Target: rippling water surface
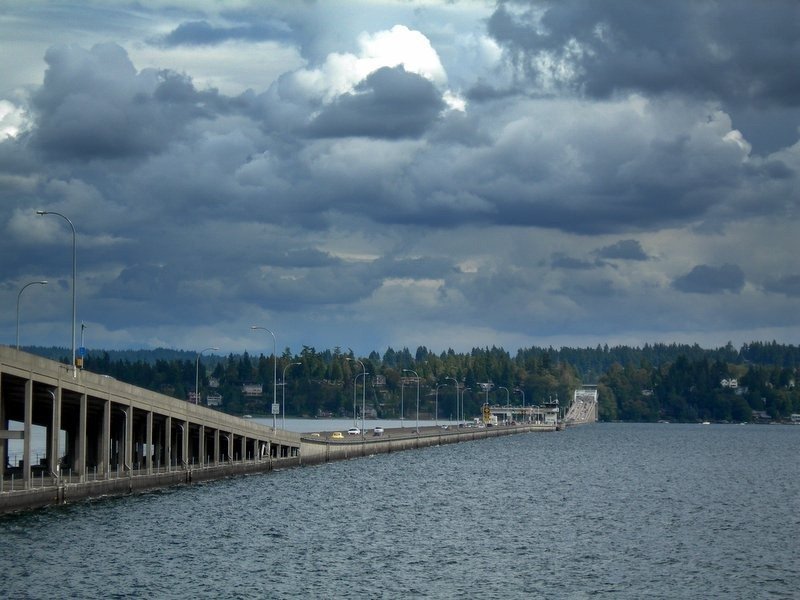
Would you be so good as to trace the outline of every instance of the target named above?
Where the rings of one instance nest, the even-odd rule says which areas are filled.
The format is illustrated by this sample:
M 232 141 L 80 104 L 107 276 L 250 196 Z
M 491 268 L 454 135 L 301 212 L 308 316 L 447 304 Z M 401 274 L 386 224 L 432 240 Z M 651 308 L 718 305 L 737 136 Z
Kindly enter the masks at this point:
M 595 424 L 557 433 L 519 435 L 287 470 L 121 498 L 82 503 L 0 518 L 0 567 L 5 595 L 12 598 L 409 598 L 590 598 L 797 598 L 800 587 L 800 426 Z

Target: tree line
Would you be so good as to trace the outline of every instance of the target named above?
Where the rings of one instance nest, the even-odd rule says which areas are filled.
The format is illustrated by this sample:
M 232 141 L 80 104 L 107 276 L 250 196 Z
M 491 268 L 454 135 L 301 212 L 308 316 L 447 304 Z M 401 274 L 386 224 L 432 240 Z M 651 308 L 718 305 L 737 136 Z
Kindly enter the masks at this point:
M 645 421 L 690 421 L 707 420 L 745 422 L 765 418 L 783 420 L 800 411 L 800 394 L 795 384 L 800 358 L 800 347 L 772 342 L 754 342 L 737 349 L 730 344 L 716 349 L 703 349 L 697 345 L 669 344 L 560 349 L 535 347 L 518 350 L 514 356 L 500 347 L 474 348 L 468 353 L 456 353 L 451 349 L 437 354 L 420 345 L 413 354 L 407 347 L 358 357 L 349 349 L 318 350 L 306 345 L 296 355 L 287 348 L 274 363 L 271 355 L 230 354 L 226 356 L 202 355 L 200 362 L 201 396 L 217 392 L 222 398 L 220 409 L 233 414 L 269 415 L 271 402 L 286 399 L 287 416 L 352 416 L 355 403 L 359 415 L 363 393 L 369 417 L 399 418 L 402 404 L 405 419 L 415 416 L 418 375 L 421 418 L 433 418 L 438 398 L 438 417 L 455 418 L 455 379 L 464 393 L 465 415 L 478 415 L 481 404 L 539 404 L 556 399 L 566 407 L 574 390 L 584 384 L 598 385 L 600 420 Z M 115 356 L 111 351 L 91 351 L 85 359 L 84 369 L 185 400 L 195 388 L 196 353 L 160 349 Z M 261 384 L 263 391 L 256 396 L 245 395 L 244 384 Z M 278 379 L 277 398 L 273 398 L 273 373 Z

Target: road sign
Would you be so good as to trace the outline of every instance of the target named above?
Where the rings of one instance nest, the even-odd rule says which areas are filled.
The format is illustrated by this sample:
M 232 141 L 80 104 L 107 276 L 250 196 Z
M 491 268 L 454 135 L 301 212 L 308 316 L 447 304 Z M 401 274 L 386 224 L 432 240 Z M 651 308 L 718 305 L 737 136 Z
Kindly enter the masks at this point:
M 279 415 L 280 413 L 280 406 L 278 402 L 272 404 L 272 411 L 271 411 L 273 415 Z

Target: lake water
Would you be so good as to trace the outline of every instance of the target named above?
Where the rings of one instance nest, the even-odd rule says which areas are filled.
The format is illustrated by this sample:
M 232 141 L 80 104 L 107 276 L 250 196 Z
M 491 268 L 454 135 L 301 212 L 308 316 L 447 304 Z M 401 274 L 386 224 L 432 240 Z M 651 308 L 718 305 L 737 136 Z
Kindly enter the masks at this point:
M 559 432 L 511 436 L 286 470 L 120 498 L 81 503 L 0 518 L 0 567 L 4 596 L 11 598 L 466 598 L 798 598 L 800 587 L 800 426 L 595 424 Z

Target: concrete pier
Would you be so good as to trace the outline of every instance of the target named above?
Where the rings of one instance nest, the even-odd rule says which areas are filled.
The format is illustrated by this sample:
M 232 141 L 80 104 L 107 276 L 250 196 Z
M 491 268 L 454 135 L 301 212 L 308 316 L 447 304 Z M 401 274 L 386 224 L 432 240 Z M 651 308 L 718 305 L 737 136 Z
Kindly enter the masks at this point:
M 555 427 L 546 423 L 480 428 L 423 428 L 418 431 L 388 429 L 383 436 L 354 436 L 339 440 L 280 430 L 140 388 L 85 371 L 74 372 L 69 366 L 6 347 L 0 347 L 0 513 L 34 508 L 102 496 L 120 495 L 156 488 L 290 467 L 533 431 L 554 431 Z M 31 439 L 34 425 L 46 430 L 46 456 L 32 465 Z M 8 448 L 10 439 L 23 441 L 23 459 L 10 465 Z M 10 420 L 24 424 L 22 431 L 9 431 Z

